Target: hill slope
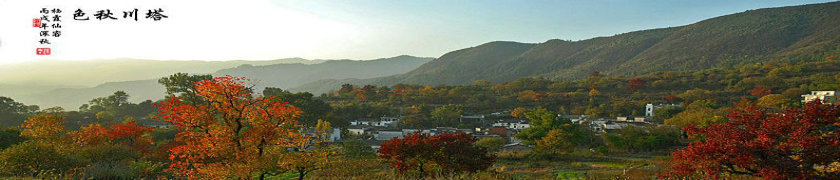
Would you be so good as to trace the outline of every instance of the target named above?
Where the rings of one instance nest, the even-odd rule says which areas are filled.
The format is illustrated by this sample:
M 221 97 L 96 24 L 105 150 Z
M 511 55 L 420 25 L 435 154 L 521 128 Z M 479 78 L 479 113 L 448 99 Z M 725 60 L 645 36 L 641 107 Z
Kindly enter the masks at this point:
M 399 83 L 432 85 L 443 84 L 469 84 L 476 80 L 483 79 L 496 83 L 508 81 L 523 77 L 540 76 L 555 80 L 574 80 L 581 79 L 591 72 L 596 71 L 613 76 L 629 76 L 653 72 L 693 70 L 753 63 L 773 60 L 794 61 L 808 59 L 818 59 L 828 53 L 840 53 L 840 2 L 827 3 L 754 10 L 714 18 L 683 26 L 639 31 L 578 41 L 551 40 L 537 44 L 527 44 L 511 42 L 493 42 L 448 53 L 414 70 L 404 74 L 381 78 L 358 80 L 325 81 L 321 84 L 312 83 L 296 88 L 300 90 L 319 91 L 338 88 L 335 84 L 345 83 L 387 85 Z

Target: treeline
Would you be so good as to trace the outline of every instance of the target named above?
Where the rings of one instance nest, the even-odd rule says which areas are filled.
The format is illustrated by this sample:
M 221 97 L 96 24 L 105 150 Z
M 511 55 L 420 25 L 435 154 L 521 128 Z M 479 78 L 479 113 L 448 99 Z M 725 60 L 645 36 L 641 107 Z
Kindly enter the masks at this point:
M 631 77 L 606 77 L 597 72 L 592 72 L 585 80 L 575 81 L 552 81 L 542 78 L 522 78 L 510 82 L 492 85 L 488 81 L 478 80 L 472 85 L 450 85 L 428 86 L 399 84 L 390 86 L 380 86 L 368 85 L 360 86 L 348 84 L 342 85 L 338 90 L 321 95 L 320 99 L 330 103 L 334 110 L 358 111 L 350 117 L 339 116 L 337 121 L 348 121 L 363 116 L 372 118 L 388 115 L 402 115 L 407 117 L 406 127 L 430 127 L 452 125 L 448 122 L 442 122 L 432 117 L 435 111 L 452 111 L 467 114 L 486 114 L 509 111 L 517 107 L 533 108 L 540 107 L 562 114 L 585 114 L 592 118 L 628 116 L 643 116 L 645 104 L 678 104 L 686 108 L 661 110 L 663 115 L 654 120 L 663 121 L 688 108 L 697 106 L 715 109 L 722 107 L 730 107 L 734 104 L 740 102 L 742 97 L 755 102 L 766 95 L 765 102 L 777 107 L 799 105 L 800 96 L 814 90 L 840 90 L 840 64 L 835 56 L 827 56 L 824 61 L 812 62 L 788 63 L 773 61 L 732 67 L 680 72 L 660 72 Z M 703 105 L 690 106 L 693 102 L 704 100 Z M 691 108 L 693 112 L 707 111 L 699 108 Z

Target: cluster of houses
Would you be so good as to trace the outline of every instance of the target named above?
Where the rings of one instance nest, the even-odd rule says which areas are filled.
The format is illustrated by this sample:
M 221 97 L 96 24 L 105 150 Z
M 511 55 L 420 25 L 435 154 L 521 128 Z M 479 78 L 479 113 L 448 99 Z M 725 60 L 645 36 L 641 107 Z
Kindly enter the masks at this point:
M 493 119 L 483 115 L 462 115 L 459 119 L 460 122 L 481 122 L 479 127 L 467 128 L 440 127 L 424 129 L 411 129 L 399 128 L 401 117 L 382 117 L 378 119 L 367 119 L 352 121 L 346 131 L 352 135 L 369 137 L 365 140 L 377 151 L 380 143 L 395 138 L 401 138 L 408 134 L 418 132 L 434 135 L 444 132 L 462 132 L 470 134 L 479 139 L 486 138 L 496 137 L 505 139 L 507 144 L 502 150 L 508 147 L 513 148 L 522 148 L 521 140 L 516 139 L 514 135 L 523 130 L 531 127 L 528 119 L 519 119 L 501 118 Z M 585 115 L 557 115 L 557 118 L 568 119 L 573 123 L 580 124 L 585 124 L 595 132 L 600 133 L 615 131 L 628 126 L 641 126 L 660 125 L 650 121 L 655 109 L 676 106 L 680 106 L 673 104 L 648 104 L 646 107 L 646 117 L 627 117 L 605 118 L 591 119 Z M 489 117 L 505 117 L 498 113 L 493 113 Z
M 368 119 L 352 121 L 347 128 L 347 132 L 352 135 L 369 137 L 365 140 L 370 144 L 373 149 L 378 150 L 380 143 L 394 138 L 401 138 L 406 135 L 412 133 L 419 132 L 431 135 L 436 135 L 445 132 L 461 132 L 469 134 L 480 139 L 485 138 L 497 137 L 505 139 L 510 144 L 516 144 L 522 142 L 512 136 L 522 130 L 530 127 L 529 120 L 511 119 L 500 119 L 489 121 L 486 115 L 463 115 L 458 118 L 460 122 L 480 122 L 485 125 L 479 127 L 469 128 L 441 127 L 422 129 L 399 128 L 399 122 L 403 117 L 381 117 L 378 119 Z

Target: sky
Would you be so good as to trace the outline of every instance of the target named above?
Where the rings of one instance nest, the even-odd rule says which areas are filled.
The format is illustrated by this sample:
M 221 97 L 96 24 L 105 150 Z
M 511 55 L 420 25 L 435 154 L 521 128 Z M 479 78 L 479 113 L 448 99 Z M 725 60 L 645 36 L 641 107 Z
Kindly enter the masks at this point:
M 579 40 L 639 30 L 687 25 L 706 19 L 753 9 L 828 2 L 817 0 L 735 0 L 589 0 L 585 1 L 505 0 L 343 0 L 328 1 L 316 0 L 39 0 L 0 0 L 0 64 L 28 62 L 70 60 L 93 60 L 126 58 L 164 60 L 265 60 L 296 57 L 311 59 L 372 59 L 402 55 L 438 57 L 450 51 L 476 46 L 490 41 L 510 41 L 538 43 L 552 39 Z M 40 17 L 41 8 L 61 8 L 61 28 L 48 30 L 61 30 L 61 36 L 47 38 L 51 44 L 42 46 L 39 42 L 41 29 L 32 27 L 33 18 Z M 98 10 L 110 10 L 118 20 L 97 20 L 92 16 Z M 144 17 L 149 9 L 161 9 L 167 17 L 157 21 Z M 72 20 L 76 9 L 82 10 L 92 20 L 84 21 Z M 140 11 L 138 20 L 123 18 L 123 12 L 136 9 Z M 36 48 L 51 48 L 51 55 L 36 55 Z

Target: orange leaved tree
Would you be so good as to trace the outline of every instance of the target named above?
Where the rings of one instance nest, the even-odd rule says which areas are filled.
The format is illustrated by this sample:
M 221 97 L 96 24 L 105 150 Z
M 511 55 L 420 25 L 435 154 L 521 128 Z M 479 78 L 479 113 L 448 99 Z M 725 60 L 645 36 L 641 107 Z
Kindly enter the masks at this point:
M 279 99 L 272 97 L 254 97 L 250 87 L 244 86 L 249 79 L 226 76 L 197 82 L 193 85 L 196 90 L 196 96 L 204 100 L 199 104 L 188 103 L 180 97 L 171 97 L 158 104 L 159 112 L 155 118 L 171 123 L 180 130 L 175 139 L 180 145 L 171 148 L 169 158 L 173 161 L 169 170 L 176 175 L 187 178 L 214 179 L 240 178 L 249 179 L 256 177 L 263 178 L 267 175 L 284 172 L 277 164 L 286 148 L 306 142 L 304 137 L 300 135 L 296 119 L 302 114 L 298 109 Z

